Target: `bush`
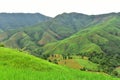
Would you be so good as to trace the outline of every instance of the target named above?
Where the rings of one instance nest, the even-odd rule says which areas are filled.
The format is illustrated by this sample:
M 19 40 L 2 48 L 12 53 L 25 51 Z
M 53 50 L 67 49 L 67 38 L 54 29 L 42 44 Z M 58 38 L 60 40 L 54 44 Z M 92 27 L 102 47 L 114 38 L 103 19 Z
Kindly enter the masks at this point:
M 0 44 L 0 47 L 5 47 L 4 44 Z

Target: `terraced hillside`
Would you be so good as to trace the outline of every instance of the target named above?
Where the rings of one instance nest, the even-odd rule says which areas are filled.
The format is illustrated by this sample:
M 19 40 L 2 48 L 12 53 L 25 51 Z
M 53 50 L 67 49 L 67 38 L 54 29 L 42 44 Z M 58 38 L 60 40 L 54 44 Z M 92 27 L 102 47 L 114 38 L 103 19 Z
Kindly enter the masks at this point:
M 95 80 L 120 80 L 116 78 L 112 78 L 111 76 L 101 73 L 86 72 L 73 70 L 68 68 L 63 67 L 53 64 L 41 59 L 35 57 L 30 55 L 29 54 L 24 52 L 19 52 L 21 51 L 6 48 L 0 47 L 0 70 L 1 80 L 50 80 L 48 79 L 57 80 L 71 80 L 69 79 L 78 80 L 92 80 L 90 79 Z

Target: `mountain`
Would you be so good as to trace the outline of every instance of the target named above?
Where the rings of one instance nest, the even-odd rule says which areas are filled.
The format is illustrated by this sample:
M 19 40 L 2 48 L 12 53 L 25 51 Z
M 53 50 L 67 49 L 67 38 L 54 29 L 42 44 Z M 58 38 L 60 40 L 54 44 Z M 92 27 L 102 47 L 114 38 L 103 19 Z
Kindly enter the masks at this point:
M 111 15 L 112 16 L 117 15 L 116 13 L 107 14 L 101 15 L 87 15 L 79 13 L 65 13 L 61 14 L 52 19 L 51 19 L 48 21 L 37 24 L 33 26 L 23 28 L 15 30 L 10 30 L 6 32 L 0 34 L 1 38 L 0 41 L 2 41 L 6 46 L 16 48 L 20 48 L 25 50 L 32 51 L 31 53 L 35 53 L 40 54 L 42 53 L 40 48 L 39 47 L 49 43 L 54 42 L 65 39 L 65 38 L 69 37 L 77 32 L 79 32 L 79 31 L 87 28 L 93 26 L 91 25 L 96 25 L 102 23 L 108 19 L 109 19 Z M 34 52 L 33 50 L 34 48 Z M 17 37 L 18 36 L 20 37 Z
M 9 80 L 7 79 L 12 80 L 50 80 L 48 79 L 57 80 L 61 80 L 65 79 L 66 80 L 70 79 L 77 80 L 85 80 L 85 79 L 89 80 L 93 79 L 92 80 L 118 80 L 120 79 L 114 78 L 106 74 L 102 73 L 88 72 L 78 71 L 68 68 L 64 67 L 51 63 L 48 62 L 39 58 L 33 56 L 28 54 L 29 53 L 18 51 L 18 50 L 6 48 L 0 47 L 0 70 L 1 80 Z
M 116 51 L 119 50 L 119 45 L 116 44 L 119 43 L 119 36 L 120 38 L 119 34 L 120 30 L 119 29 L 120 24 L 119 23 L 120 19 L 120 15 L 116 15 L 114 16 L 109 16 L 109 18 L 105 20 L 104 21 L 104 22 L 94 25 L 88 27 L 88 28 L 81 30 L 75 34 L 74 34 L 71 36 L 63 40 L 53 43 L 45 45 L 45 46 L 47 50 L 44 50 L 48 52 L 49 52 L 49 46 L 54 49 L 53 50 L 55 52 L 50 52 L 52 53 L 55 54 L 53 53 L 66 54 L 64 53 L 69 54 L 70 51 L 72 55 L 73 54 L 80 54 L 78 53 L 89 54 L 94 52 L 94 51 L 98 53 L 119 53 L 119 51 Z M 106 45 L 107 48 L 110 48 L 110 50 L 105 51 L 107 50 L 103 48 L 102 47 L 104 46 Z M 114 49 L 116 50 L 112 50 L 111 50 L 111 47 Z M 50 49 L 51 51 L 52 51 L 52 49 Z
M 76 55 L 87 56 L 89 60 L 95 63 L 100 64 L 100 66 L 101 70 L 111 74 L 114 69 L 120 66 L 120 33 L 120 14 L 115 15 L 109 16 L 109 19 L 104 20 L 104 22 L 94 25 L 91 26 L 78 32 L 67 38 L 63 40 L 57 42 L 51 43 L 48 44 L 43 47 L 43 53 L 46 55 L 56 54 L 60 54 L 69 56 L 72 55 Z
M 50 18 L 51 20 L 51 18 L 38 13 L 33 14 L 31 13 L 0 13 L 0 29 L 5 30 L 17 29 L 22 27 L 31 26 L 39 23 L 42 22 L 48 21 Z

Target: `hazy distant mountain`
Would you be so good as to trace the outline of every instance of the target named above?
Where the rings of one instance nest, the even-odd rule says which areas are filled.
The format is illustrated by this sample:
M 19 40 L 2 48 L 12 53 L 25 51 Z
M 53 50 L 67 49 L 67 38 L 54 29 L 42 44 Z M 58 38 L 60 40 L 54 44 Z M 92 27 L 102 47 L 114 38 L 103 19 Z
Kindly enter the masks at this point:
M 22 27 L 34 25 L 39 23 L 42 22 L 48 21 L 50 18 L 51 20 L 51 18 L 41 14 L 37 13 L 34 14 L 30 13 L 0 13 L 0 29 L 5 30 L 16 29 Z

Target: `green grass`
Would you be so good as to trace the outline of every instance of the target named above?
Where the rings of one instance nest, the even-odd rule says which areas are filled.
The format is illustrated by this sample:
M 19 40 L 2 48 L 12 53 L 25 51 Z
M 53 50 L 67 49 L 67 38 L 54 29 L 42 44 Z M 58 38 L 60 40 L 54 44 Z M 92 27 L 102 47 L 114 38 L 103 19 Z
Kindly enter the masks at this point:
M 67 70 L 67 69 L 63 71 L 61 70 L 57 71 L 59 70 L 47 71 L 43 71 L 45 72 L 26 70 L 15 69 L 9 68 L 0 68 L 0 73 L 1 77 L 0 79 L 3 80 L 120 80 L 116 78 L 113 78 L 105 74 L 94 73 L 90 72 L 85 72 L 73 70 L 69 70 L 71 69 Z
M 66 67 L 59 66 L 55 64 L 50 63 L 44 60 L 40 59 L 28 54 L 29 53 L 23 52 L 21 52 L 17 50 L 5 48 L 0 47 L 0 79 L 3 80 L 120 80 L 116 78 L 112 78 L 111 76 L 101 73 L 87 72 L 85 72 L 77 70 L 73 70 L 69 68 L 64 68 Z
M 82 59 L 75 59 L 75 61 L 76 61 L 82 66 L 89 70 L 96 71 L 98 70 L 98 65 L 88 60 Z
M 19 52 L 21 51 L 11 49 L 5 48 L 0 47 L 0 65 L 4 66 L 17 68 L 24 69 L 41 70 L 39 71 L 46 70 L 50 70 L 54 69 L 55 66 L 55 69 L 59 68 L 59 67 L 46 61 L 35 57 L 27 53 Z

